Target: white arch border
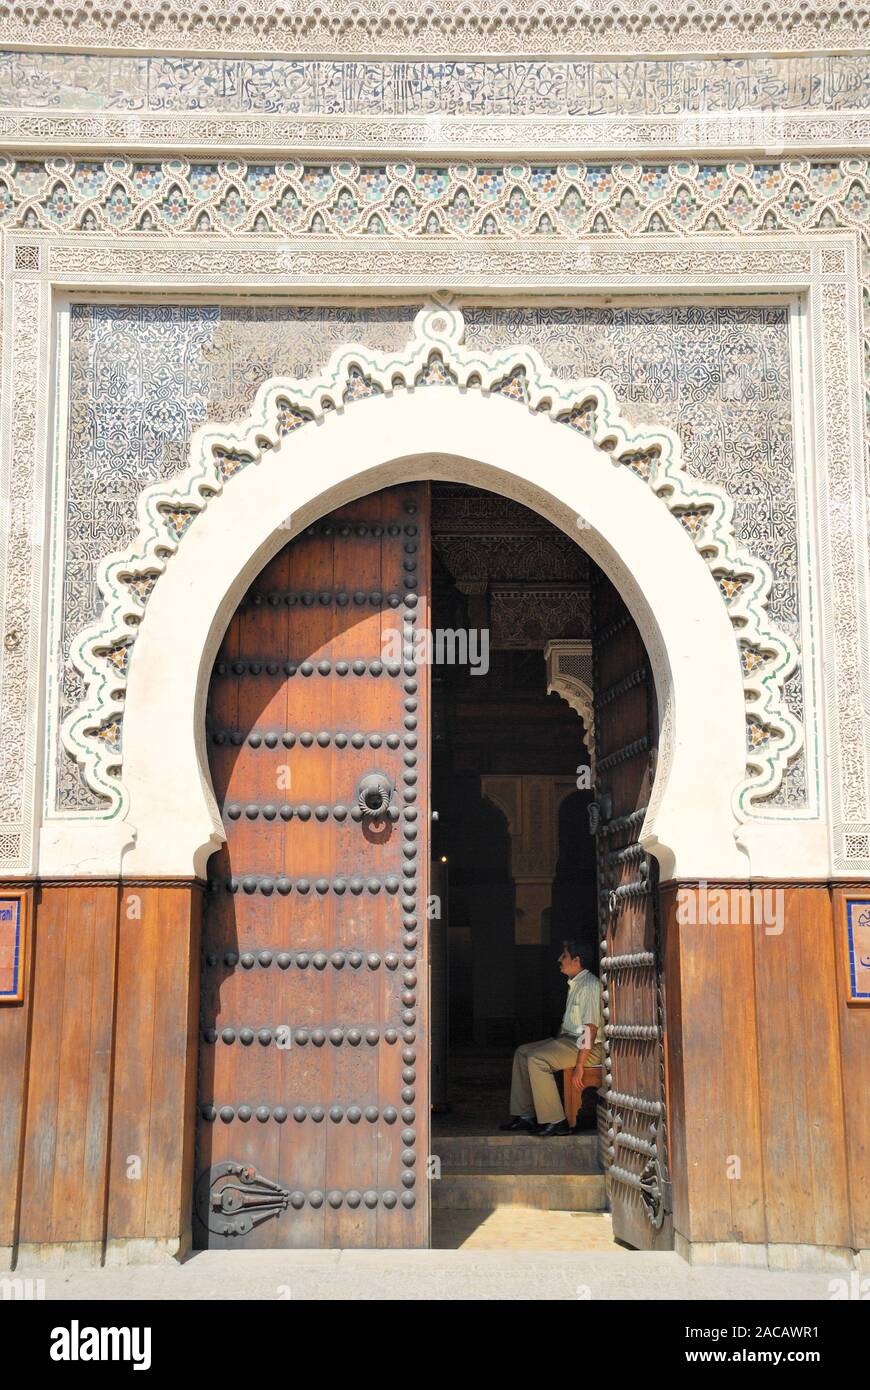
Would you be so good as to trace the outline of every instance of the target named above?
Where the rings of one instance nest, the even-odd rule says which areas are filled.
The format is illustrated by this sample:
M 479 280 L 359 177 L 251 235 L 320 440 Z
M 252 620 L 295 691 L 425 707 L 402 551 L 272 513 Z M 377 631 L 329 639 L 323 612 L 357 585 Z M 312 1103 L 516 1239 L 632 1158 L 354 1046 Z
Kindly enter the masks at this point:
M 211 665 L 225 626 L 250 582 L 274 553 L 311 521 L 347 500 L 392 483 L 422 477 L 458 479 L 513 496 L 574 535 L 617 585 L 639 623 L 653 665 L 662 719 L 659 768 L 644 837 L 666 876 L 746 876 L 746 862 L 734 838 L 753 795 L 776 787 L 788 757 L 800 746 L 801 730 L 782 702 L 782 682 L 796 662 L 796 651 L 767 621 L 766 600 L 772 578 L 763 563 L 741 553 L 732 533 L 730 500 L 718 489 L 684 473 L 677 438 L 668 430 L 630 432 L 603 382 L 549 382 L 542 361 L 528 348 L 477 357 L 462 347 L 463 319 L 457 308 L 439 304 L 418 314 L 413 341 L 401 357 L 383 359 L 360 347 L 341 348 L 317 382 L 271 381 L 259 390 L 250 416 L 238 427 L 204 426 L 193 436 L 190 467 L 180 479 L 146 488 L 139 503 L 140 534 L 131 550 L 104 561 L 99 578 L 106 606 L 99 622 L 82 634 L 72 655 L 88 686 L 85 698 L 64 724 L 64 744 L 108 802 L 107 816 L 126 845 L 125 872 L 139 875 L 200 874 L 222 835 L 210 784 L 203 734 L 205 698 Z M 232 479 L 225 502 L 212 501 Z M 547 429 L 547 418 L 574 428 Z
M 314 519 L 352 498 L 398 482 L 419 478 L 458 479 L 514 497 L 579 537 L 576 518 L 583 517 L 582 544 L 620 588 L 639 624 L 652 662 L 663 725 L 655 806 L 644 831 L 667 876 L 743 876 L 730 793 L 745 775 L 744 698 L 736 647 L 725 607 L 691 540 L 628 471 L 601 464 L 592 445 L 559 431 L 542 457 L 539 423 L 500 400 L 484 405 L 478 396 L 432 391 L 416 397 L 374 398 L 354 412 L 327 418 L 321 430 L 302 433 L 236 481 L 231 505 L 214 507 L 205 524 L 193 526 L 153 593 L 132 661 L 126 699 L 124 781 L 129 799 L 125 817 L 136 844 L 125 859 L 125 873 L 145 877 L 194 868 L 198 874 L 224 836 L 211 790 L 204 734 L 208 682 L 222 634 L 243 595 L 270 556 Z

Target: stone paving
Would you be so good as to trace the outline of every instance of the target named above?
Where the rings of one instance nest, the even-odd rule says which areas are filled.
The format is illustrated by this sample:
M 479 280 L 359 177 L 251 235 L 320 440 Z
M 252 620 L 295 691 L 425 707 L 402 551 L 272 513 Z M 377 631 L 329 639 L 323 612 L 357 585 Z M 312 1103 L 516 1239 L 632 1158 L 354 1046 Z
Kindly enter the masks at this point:
M 491 1212 L 462 1211 L 441 1213 L 433 1235 L 438 1247 L 428 1251 L 199 1251 L 184 1261 L 105 1268 L 66 1268 L 27 1263 L 2 1278 L 44 1280 L 42 1295 L 47 1300 L 143 1300 L 203 1301 L 268 1300 L 331 1301 L 408 1300 L 633 1300 L 701 1301 L 830 1300 L 843 1280 L 830 1272 L 797 1272 L 718 1267 L 691 1267 L 675 1253 L 636 1253 L 613 1244 L 609 1216 L 598 1213 L 549 1212 L 513 1207 Z

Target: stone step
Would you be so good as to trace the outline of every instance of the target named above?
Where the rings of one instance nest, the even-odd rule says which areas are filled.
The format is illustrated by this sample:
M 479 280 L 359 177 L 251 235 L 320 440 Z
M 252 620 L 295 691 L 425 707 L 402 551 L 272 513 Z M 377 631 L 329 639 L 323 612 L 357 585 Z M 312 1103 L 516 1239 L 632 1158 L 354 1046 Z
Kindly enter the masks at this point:
M 430 1183 L 432 1205 L 435 1210 L 471 1210 L 492 1211 L 505 1206 L 519 1206 L 550 1211 L 604 1211 L 606 1207 L 604 1174 L 600 1173 L 568 1174 L 481 1174 L 457 1173 Z
M 598 1171 L 598 1139 L 596 1133 L 545 1139 L 511 1134 L 488 1136 L 466 1136 L 432 1137 L 431 1150 L 441 1161 L 441 1174 L 468 1173 L 519 1175 L 524 1174 L 573 1174 L 594 1173 Z

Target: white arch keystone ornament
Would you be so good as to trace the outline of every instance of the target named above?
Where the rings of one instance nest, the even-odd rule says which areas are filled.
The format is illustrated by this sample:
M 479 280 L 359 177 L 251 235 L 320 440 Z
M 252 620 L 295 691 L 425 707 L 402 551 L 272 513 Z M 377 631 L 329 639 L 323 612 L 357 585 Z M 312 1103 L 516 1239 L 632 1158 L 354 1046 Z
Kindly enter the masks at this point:
M 783 683 L 797 663 L 797 650 L 769 621 L 766 608 L 772 577 L 765 563 L 741 550 L 733 532 L 733 504 L 721 488 L 685 472 L 678 437 L 666 428 L 634 430 L 625 422 L 608 385 L 596 380 L 553 381 L 538 353 L 522 346 L 480 354 L 464 348 L 462 312 L 447 300 L 421 310 L 405 350 L 393 356 L 350 344 L 335 351 L 322 375 L 304 382 L 274 377 L 257 391 L 250 414 L 236 426 L 205 424 L 195 431 L 185 472 L 145 488 L 138 501 L 139 532 L 131 547 L 102 561 L 98 581 L 104 605 L 99 619 L 80 634 L 70 654 L 85 683 L 85 696 L 63 723 L 63 744 L 106 805 L 101 819 L 127 819 L 135 837 L 142 829 L 146 775 L 133 798 L 134 765 L 157 758 L 157 747 L 136 747 L 134 737 L 156 739 L 164 765 L 165 834 L 177 809 L 167 788 L 188 747 L 197 758 L 197 790 L 213 827 L 205 855 L 222 839 L 210 789 L 201 725 L 210 667 L 226 623 L 249 584 L 274 552 L 318 516 L 368 491 L 416 477 L 458 478 L 523 500 L 575 536 L 630 600 L 653 661 L 662 717 L 662 755 L 656 789 L 679 750 L 690 712 L 676 697 L 685 685 L 699 687 L 691 717 L 705 742 L 692 755 L 706 761 L 707 800 L 718 755 L 730 738 L 721 727 L 731 680 L 715 673 L 725 618 L 741 703 L 742 754 L 727 776 L 737 819 L 750 815 L 753 802 L 777 789 L 787 762 L 801 747 L 801 728 L 784 703 Z M 687 537 L 716 582 L 708 586 L 686 547 Z M 148 720 L 164 701 L 167 726 Z M 686 679 L 690 665 L 711 665 Z

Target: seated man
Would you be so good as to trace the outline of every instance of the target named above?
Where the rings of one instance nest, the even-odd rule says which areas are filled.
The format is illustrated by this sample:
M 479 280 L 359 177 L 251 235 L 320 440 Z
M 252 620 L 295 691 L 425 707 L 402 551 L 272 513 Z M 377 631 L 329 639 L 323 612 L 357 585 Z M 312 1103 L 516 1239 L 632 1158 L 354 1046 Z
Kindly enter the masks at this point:
M 520 1045 L 514 1055 L 510 1106 L 511 1120 L 500 1126 L 501 1130 L 527 1132 L 542 1137 L 567 1135 L 571 1132 L 565 1114 L 556 1075 L 573 1066 L 573 1086 L 581 1090 L 583 1067 L 600 1065 L 602 1059 L 600 982 L 597 977 L 583 967 L 577 941 L 566 940 L 559 958 L 560 971 L 568 978 L 567 1002 L 558 1037 Z

